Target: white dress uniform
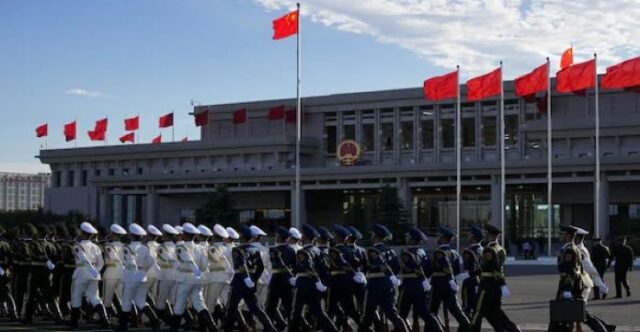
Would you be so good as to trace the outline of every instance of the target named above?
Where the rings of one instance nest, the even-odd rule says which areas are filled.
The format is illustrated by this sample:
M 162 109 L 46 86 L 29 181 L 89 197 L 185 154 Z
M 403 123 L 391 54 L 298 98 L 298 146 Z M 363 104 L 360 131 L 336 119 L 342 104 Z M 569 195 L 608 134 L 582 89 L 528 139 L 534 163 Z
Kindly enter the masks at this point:
M 581 259 L 584 271 L 586 275 L 582 278 L 587 288 L 583 291 L 583 297 L 588 300 L 591 290 L 595 284 L 598 288 L 603 294 L 607 294 L 609 289 L 600 276 L 597 270 L 593 264 L 591 260 L 589 250 L 585 246 L 583 241 L 580 241 L 576 246 L 581 255 Z M 584 230 L 578 227 L 577 234 L 584 235 L 589 234 Z
M 159 274 L 161 269 L 157 266 L 154 266 L 148 271 L 147 276 L 149 284 L 149 295 L 151 299 L 156 300 L 157 296 L 157 287 Z M 153 259 L 153 260 L 157 262 L 157 250 L 159 246 L 158 242 L 154 240 L 149 240 L 146 244 L 149 250 L 149 253 Z M 153 225 L 147 225 L 147 232 L 151 235 L 158 237 L 162 236 L 162 232 L 158 228 Z
M 105 245 L 104 249 L 105 263 L 106 268 L 103 274 L 103 298 L 105 307 L 110 308 L 112 305 L 113 299 L 116 294 L 120 299 L 122 296 L 122 285 L 123 269 L 124 271 L 122 252 L 123 244 L 119 241 L 111 241 Z M 113 224 L 111 227 L 111 233 L 119 235 L 127 235 L 126 230 L 119 225 Z
M 101 279 L 99 271 L 104 267 L 104 261 L 100 247 L 88 240 L 83 240 L 74 246 L 74 251 L 76 267 L 72 276 L 72 281 L 71 304 L 72 308 L 80 308 L 82 304 L 82 298 L 86 297 L 93 307 L 103 304 L 99 296 L 98 289 L 99 280 Z M 90 234 L 96 234 L 97 230 L 87 223 L 81 225 L 82 230 Z
M 146 299 L 150 284 L 147 277 L 147 273 L 152 269 L 158 268 L 156 263 L 151 255 L 147 246 L 138 241 L 133 241 L 123 248 L 123 256 L 125 269 L 123 275 L 123 300 L 122 307 L 124 312 L 130 312 L 133 302 L 138 309 L 143 309 L 147 304 Z M 136 224 L 131 224 L 129 229 L 130 233 L 140 236 L 146 235 L 146 231 L 140 226 Z
M 264 245 L 258 241 L 256 241 L 251 244 L 259 249 L 261 258 L 264 266 L 264 271 L 258 280 L 257 285 L 257 293 L 258 303 L 264 304 L 266 301 L 268 293 L 268 285 L 269 285 L 272 273 L 272 267 L 270 257 L 269 248 Z M 253 224 L 250 228 L 253 232 L 255 234 L 259 236 L 265 236 L 267 235 L 263 230 Z
M 207 284 L 205 296 L 206 305 L 211 311 L 217 305 L 223 305 L 224 302 L 222 298 L 223 290 L 230 280 L 233 275 L 233 268 L 225 254 L 227 248 L 224 242 L 217 242 L 210 245 L 208 250 L 209 270 L 206 279 Z M 220 225 L 214 225 L 214 231 L 216 235 L 223 239 L 228 238 L 228 232 Z
M 202 270 L 207 268 L 208 263 L 206 253 L 201 246 L 197 245 L 192 241 L 181 241 L 182 243 L 176 245 L 176 257 L 178 264 L 178 274 L 176 288 L 176 300 L 174 308 L 174 316 L 181 316 L 186 310 L 187 301 L 190 301 L 194 309 L 199 312 L 207 309 L 204 299 L 203 292 L 204 279 Z M 186 222 L 183 226 L 183 232 L 196 235 L 200 233 L 196 227 Z
M 156 301 L 156 307 L 160 310 L 164 310 L 166 306 L 167 300 L 171 305 L 175 304 L 176 281 L 177 275 L 176 265 L 175 246 L 174 242 L 170 241 L 165 241 L 157 248 L 157 262 L 160 268 L 160 271 L 158 275 L 158 291 Z M 180 234 L 171 225 L 165 224 L 163 226 L 163 231 L 167 234 L 174 236 Z

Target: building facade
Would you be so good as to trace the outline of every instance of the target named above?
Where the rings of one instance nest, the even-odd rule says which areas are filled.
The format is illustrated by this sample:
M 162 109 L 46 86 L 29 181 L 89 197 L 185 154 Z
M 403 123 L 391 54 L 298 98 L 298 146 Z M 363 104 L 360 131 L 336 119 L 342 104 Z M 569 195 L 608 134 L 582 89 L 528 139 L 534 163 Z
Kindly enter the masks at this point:
M 269 110 L 282 105 L 293 108 L 296 100 L 286 99 L 219 105 L 195 106 L 194 113 L 209 112 L 209 124 L 202 128 L 200 141 L 191 142 L 45 150 L 40 152 L 41 162 L 51 165 L 53 178 L 48 203 L 50 211 L 63 213 L 71 209 L 79 210 L 104 224 L 138 222 L 159 223 L 189 220 L 211 190 L 224 185 L 233 195 L 241 220 L 269 227 L 290 224 L 294 199 L 295 125 L 290 116 L 269 118 Z M 372 221 L 378 192 L 384 186 L 395 187 L 414 224 L 431 231 L 442 223 L 455 227 L 455 101 L 431 102 L 424 99 L 422 88 L 309 97 L 303 99 L 301 156 L 302 166 L 301 214 L 303 223 L 322 224 L 349 223 L 365 228 Z M 593 231 L 595 218 L 594 95 L 553 95 L 553 223 L 550 231 L 547 224 L 546 111 L 538 101 L 529 102 L 514 95 L 512 82 L 505 82 L 506 207 L 506 238 L 513 243 L 526 238 L 539 239 L 542 247 L 549 232 L 557 240 L 560 223 L 572 223 Z M 640 209 L 640 123 L 640 94 L 621 91 L 600 93 L 601 137 L 600 235 L 606 238 L 638 229 Z M 462 230 L 470 224 L 500 223 L 499 99 L 478 102 L 462 102 L 461 112 L 462 142 Z M 359 159 L 347 167 L 338 158 L 336 151 L 344 140 L 354 140 L 361 148 Z M 247 122 L 233 124 L 233 111 L 247 109 Z
M 0 211 L 37 210 L 44 207 L 45 203 L 45 190 L 49 187 L 50 179 L 50 175 L 46 174 L 35 174 L 13 173 L 0 172 Z

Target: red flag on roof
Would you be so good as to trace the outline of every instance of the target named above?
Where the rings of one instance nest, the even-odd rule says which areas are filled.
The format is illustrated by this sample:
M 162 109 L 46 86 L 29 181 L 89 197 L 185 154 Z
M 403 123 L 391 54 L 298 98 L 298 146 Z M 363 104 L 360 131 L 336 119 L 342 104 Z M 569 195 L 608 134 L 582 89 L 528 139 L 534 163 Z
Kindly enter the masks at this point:
M 296 10 L 285 15 L 273 21 L 273 28 L 274 32 L 273 37 L 274 40 L 282 39 L 298 33 L 298 26 L 299 12 Z
M 622 62 L 618 64 L 608 67 L 606 73 L 602 78 L 601 85 L 603 89 L 612 89 L 631 88 L 640 86 L 640 57 L 636 57 Z
M 41 125 L 36 128 L 36 135 L 38 138 L 48 136 L 48 124 L 44 123 L 46 124 Z
M 106 136 L 106 132 L 104 131 L 100 131 L 94 130 L 92 131 L 88 131 L 87 133 L 91 141 L 104 141 Z
M 106 118 L 99 120 L 96 121 L 94 129 L 95 132 L 105 132 L 106 134 L 108 123 L 108 119 Z
M 159 128 L 165 128 L 173 126 L 174 115 L 173 113 L 169 113 L 159 118 Z
M 423 85 L 424 95 L 426 99 L 435 101 L 438 100 L 448 99 L 457 97 L 458 87 L 458 71 L 455 71 L 444 75 L 431 78 L 424 81 Z
M 546 91 L 548 86 L 548 71 L 547 62 L 535 69 L 529 73 L 519 77 L 515 79 L 515 92 L 517 96 L 529 96 L 541 91 Z
M 153 138 L 152 142 L 150 143 L 155 144 L 160 144 L 162 141 L 162 136 L 160 135 L 156 136 L 158 137 Z
M 134 131 L 139 129 L 139 116 L 134 116 L 136 117 L 129 118 L 124 120 L 125 127 L 125 131 Z
M 563 93 L 575 92 L 580 92 L 587 89 L 595 87 L 595 59 L 594 59 L 567 67 L 557 73 L 556 84 L 557 91 Z
M 488 73 L 474 78 L 467 81 L 467 101 L 475 101 L 498 95 L 500 94 L 502 85 L 502 81 L 501 68 L 498 68 Z
M 136 133 L 132 132 L 124 135 L 119 138 L 120 142 L 123 143 L 129 142 L 134 143 L 135 141 L 135 134 Z
M 295 108 L 291 108 L 293 109 L 286 110 L 285 115 L 285 122 L 294 123 L 297 121 L 297 109 Z
M 572 47 L 565 50 L 562 54 L 560 64 L 560 68 L 561 70 L 566 68 L 572 65 L 573 63 L 573 49 Z
M 247 110 L 244 108 L 240 109 L 239 109 L 233 112 L 233 121 L 232 119 L 233 124 L 241 124 L 246 122 L 247 120 Z
M 268 120 L 273 120 L 284 119 L 285 117 L 285 105 L 281 105 L 270 109 L 268 115 Z
M 208 123 L 208 116 L 209 112 L 207 111 L 202 111 L 204 112 L 197 113 L 194 115 L 195 125 L 199 127 L 200 126 L 206 126 Z
M 76 120 L 72 122 L 64 125 L 64 132 L 65 140 L 68 142 L 76 139 Z

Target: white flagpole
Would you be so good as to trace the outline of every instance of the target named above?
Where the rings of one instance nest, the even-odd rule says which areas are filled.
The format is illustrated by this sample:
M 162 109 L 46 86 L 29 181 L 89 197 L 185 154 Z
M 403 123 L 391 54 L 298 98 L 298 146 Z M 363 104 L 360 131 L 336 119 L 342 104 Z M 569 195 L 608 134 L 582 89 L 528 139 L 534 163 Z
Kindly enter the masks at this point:
M 547 218 L 548 236 L 548 256 L 552 255 L 551 245 L 552 247 L 552 227 L 553 215 L 552 192 L 552 160 L 553 156 L 552 151 L 552 121 L 551 98 L 551 83 L 550 60 L 547 56 L 547 174 L 547 188 L 548 214 Z
M 300 218 L 301 214 L 300 197 L 301 197 L 300 172 L 300 155 L 301 133 L 301 65 L 301 50 L 300 46 L 301 42 L 300 15 L 300 3 L 297 3 L 297 53 L 297 85 L 296 92 L 297 96 L 296 119 L 296 155 L 295 178 L 295 214 L 294 225 L 297 229 L 301 226 L 301 222 Z M 285 112 L 285 123 L 286 121 L 286 110 Z
M 457 64 L 457 81 L 456 85 L 457 89 L 456 106 L 456 236 L 456 249 L 460 251 L 460 242 L 461 234 L 460 236 L 461 202 L 461 151 L 462 153 L 461 144 L 461 107 L 460 84 L 460 66 Z
M 594 53 L 594 69 L 595 75 L 594 79 L 595 91 L 595 157 L 596 161 L 595 180 L 595 215 L 595 237 L 600 238 L 600 231 L 599 227 L 600 221 L 600 148 L 599 144 L 600 136 L 600 125 L 599 102 L 599 86 L 597 71 L 597 54 Z
M 506 184 L 505 163 L 505 127 L 504 104 L 504 93 L 503 68 L 503 64 L 501 60 L 500 63 L 500 120 L 501 124 L 500 128 L 501 132 L 500 138 L 501 181 L 501 198 L 500 202 L 501 206 L 501 213 L 500 217 L 501 227 L 501 241 L 502 245 L 505 245 L 505 208 Z
M 172 128 L 172 142 L 175 142 L 175 113 L 173 109 L 172 110 Z

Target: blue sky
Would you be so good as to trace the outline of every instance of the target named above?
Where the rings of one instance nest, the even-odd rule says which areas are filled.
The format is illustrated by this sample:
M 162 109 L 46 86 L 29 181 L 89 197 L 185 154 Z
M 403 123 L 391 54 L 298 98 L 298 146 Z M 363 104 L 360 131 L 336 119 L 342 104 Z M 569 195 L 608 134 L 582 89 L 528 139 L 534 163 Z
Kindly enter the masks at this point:
M 3 116 L 1 127 L 0 170 L 34 171 L 42 168 L 34 157 L 43 141 L 34 137 L 34 128 L 41 123 L 49 122 L 49 147 L 60 148 L 74 146 L 63 141 L 62 128 L 64 123 L 77 119 L 79 130 L 79 146 L 102 145 L 88 142 L 86 133 L 97 119 L 109 116 L 109 144 L 119 144 L 116 138 L 124 133 L 122 119 L 139 113 L 142 120 L 141 140 L 148 143 L 158 133 L 157 117 L 176 109 L 176 141 L 185 136 L 195 140 L 200 136 L 189 115 L 191 99 L 208 104 L 295 96 L 295 38 L 272 42 L 271 21 L 291 8 L 294 2 L 289 0 L 112 0 L 105 1 L 61 0 L 0 0 L 0 78 L 0 111 Z M 533 1 L 445 0 L 436 2 L 419 0 L 369 0 L 365 2 L 336 0 L 303 0 L 303 96 L 420 86 L 425 77 L 445 72 L 460 63 L 466 76 L 496 67 L 499 59 L 514 59 L 506 62 L 505 77 L 512 77 L 543 62 L 546 55 L 554 58 L 573 41 L 576 47 L 577 61 L 595 51 L 603 52 L 604 63 L 612 63 L 638 51 L 637 42 L 632 42 L 639 23 L 632 18 L 640 16 L 627 6 L 625 12 L 611 16 L 626 0 L 593 3 L 544 0 Z M 596 18 L 607 29 L 584 30 Z M 171 138 L 171 130 L 162 133 L 165 140 Z

